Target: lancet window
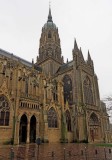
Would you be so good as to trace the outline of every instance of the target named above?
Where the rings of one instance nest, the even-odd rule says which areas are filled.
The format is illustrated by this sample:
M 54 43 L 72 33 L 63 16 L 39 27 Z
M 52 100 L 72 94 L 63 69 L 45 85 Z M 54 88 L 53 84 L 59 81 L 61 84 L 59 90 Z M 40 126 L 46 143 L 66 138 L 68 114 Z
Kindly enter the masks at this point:
M 73 99 L 72 86 L 72 82 L 71 78 L 67 75 L 65 75 L 63 79 L 64 87 L 64 103 L 66 103 L 68 101 L 69 104 L 72 104 Z
M 93 104 L 93 98 L 92 87 L 90 79 L 87 77 L 86 77 L 83 83 L 84 91 L 84 95 L 85 103 L 88 104 Z
M 9 123 L 10 109 L 9 104 L 6 97 L 2 95 L 0 97 L 0 126 L 8 126 L 9 124 Z
M 57 128 L 58 127 L 57 120 L 57 114 L 53 107 L 49 109 L 48 114 L 48 127 L 51 128 Z

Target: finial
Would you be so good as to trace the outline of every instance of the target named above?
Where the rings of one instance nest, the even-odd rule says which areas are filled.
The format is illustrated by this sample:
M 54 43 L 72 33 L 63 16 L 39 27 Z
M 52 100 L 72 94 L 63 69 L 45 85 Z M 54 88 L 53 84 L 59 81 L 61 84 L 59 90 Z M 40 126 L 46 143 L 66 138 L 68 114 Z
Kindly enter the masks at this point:
M 32 64 L 34 64 L 34 59 L 32 57 Z
M 84 61 L 84 59 L 81 47 L 80 48 L 80 56 L 83 61 Z
M 75 38 L 74 39 L 74 49 L 77 50 L 78 50 L 78 46 Z
M 91 60 L 91 58 L 89 50 L 88 51 L 88 60 Z
M 92 61 L 89 50 L 88 51 L 88 62 Z
M 80 51 L 82 54 L 82 50 L 80 46 Z
M 91 56 L 89 50 L 88 51 L 88 56 L 87 63 L 93 66 L 93 59 L 92 61 Z
M 49 10 L 48 21 L 51 22 L 52 22 L 52 18 L 51 11 L 51 1 L 49 1 Z

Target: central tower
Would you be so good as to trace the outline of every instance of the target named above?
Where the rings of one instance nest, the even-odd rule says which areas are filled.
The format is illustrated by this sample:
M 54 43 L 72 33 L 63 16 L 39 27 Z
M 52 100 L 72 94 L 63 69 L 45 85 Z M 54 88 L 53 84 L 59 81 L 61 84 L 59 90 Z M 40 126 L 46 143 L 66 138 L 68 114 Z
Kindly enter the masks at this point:
M 55 74 L 59 67 L 64 63 L 63 60 L 63 56 L 61 56 L 61 51 L 60 40 L 58 32 L 58 28 L 56 26 L 53 22 L 51 12 L 51 8 L 49 8 L 49 11 L 47 23 L 46 22 L 42 28 L 42 31 L 40 39 L 39 54 L 39 56 L 37 56 L 37 65 L 40 66 L 45 74 L 48 75 L 50 74 L 51 76 Z

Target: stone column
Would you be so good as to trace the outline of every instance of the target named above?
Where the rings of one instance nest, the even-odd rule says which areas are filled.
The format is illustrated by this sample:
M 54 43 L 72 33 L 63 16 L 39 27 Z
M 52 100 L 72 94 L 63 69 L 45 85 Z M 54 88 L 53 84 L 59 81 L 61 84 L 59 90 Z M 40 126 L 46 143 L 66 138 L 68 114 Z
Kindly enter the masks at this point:
M 14 144 L 19 144 L 19 133 L 20 125 L 20 121 L 18 119 L 15 126 L 15 133 L 14 140 Z
M 26 143 L 29 143 L 30 141 L 30 121 L 28 121 L 27 126 L 27 136 Z
M 39 127 L 39 122 L 36 122 L 36 140 L 39 136 L 40 138 Z

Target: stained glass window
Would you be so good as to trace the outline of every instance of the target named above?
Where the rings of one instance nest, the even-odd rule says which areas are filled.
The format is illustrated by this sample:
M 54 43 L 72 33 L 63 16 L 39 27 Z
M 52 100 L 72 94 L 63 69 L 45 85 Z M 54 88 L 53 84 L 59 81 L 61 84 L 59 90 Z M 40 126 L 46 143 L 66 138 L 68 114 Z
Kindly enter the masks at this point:
M 58 127 L 57 122 L 57 116 L 56 112 L 53 107 L 49 109 L 48 114 L 48 127 L 51 128 L 57 128 Z
M 10 109 L 9 104 L 6 97 L 2 95 L 1 97 L 0 95 L 0 126 L 8 126 L 9 125 L 9 121 L 10 111 L 9 112 Z
M 64 87 L 64 102 L 65 104 L 67 100 L 69 104 L 72 104 L 73 99 L 72 86 L 72 82 L 71 78 L 67 75 L 65 75 L 63 79 Z
M 90 79 L 87 77 L 86 77 L 83 83 L 84 91 L 84 95 L 85 103 L 88 104 L 93 104 L 93 96 L 91 83 Z

